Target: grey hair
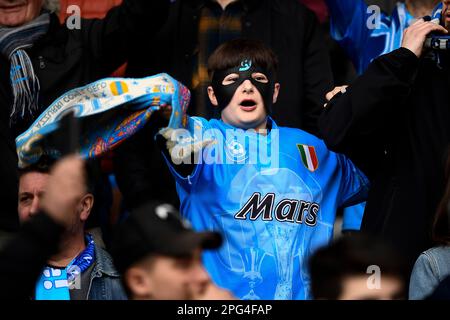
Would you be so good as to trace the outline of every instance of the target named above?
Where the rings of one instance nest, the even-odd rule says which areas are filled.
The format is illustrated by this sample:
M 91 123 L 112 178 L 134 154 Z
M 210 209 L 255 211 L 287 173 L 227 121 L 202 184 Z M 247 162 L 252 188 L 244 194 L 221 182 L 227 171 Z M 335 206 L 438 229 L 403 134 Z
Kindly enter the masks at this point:
M 60 10 L 60 0 L 44 0 L 43 8 L 55 13 L 59 14 Z

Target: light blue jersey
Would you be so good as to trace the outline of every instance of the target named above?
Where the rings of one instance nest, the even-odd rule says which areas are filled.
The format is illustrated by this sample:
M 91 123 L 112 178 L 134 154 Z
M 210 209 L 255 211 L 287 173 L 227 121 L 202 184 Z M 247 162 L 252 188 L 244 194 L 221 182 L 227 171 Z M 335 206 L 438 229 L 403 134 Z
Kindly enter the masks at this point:
M 362 74 L 373 60 L 381 55 L 389 53 L 397 49 L 401 46 L 404 30 L 410 26 L 414 21 L 414 17 L 408 12 L 404 3 L 398 2 L 392 14 L 388 15 L 381 11 L 378 16 L 377 12 L 368 7 L 365 1 L 361 0 L 325 0 L 330 11 L 331 21 L 331 35 L 341 46 L 346 52 L 353 63 L 358 74 Z M 432 15 L 433 19 L 441 17 L 442 4 L 439 4 L 435 9 Z
M 190 221 L 196 230 L 216 230 L 224 235 L 224 243 L 219 251 L 204 253 L 204 263 L 213 280 L 220 286 L 229 289 L 240 299 L 310 299 L 310 279 L 307 268 L 308 258 L 316 249 L 329 243 L 332 237 L 337 208 L 361 202 L 367 198 L 368 180 L 345 156 L 329 151 L 322 140 L 298 129 L 279 127 L 269 118 L 271 129 L 266 136 L 252 132 L 237 129 L 219 120 L 209 120 L 195 117 L 189 119 L 189 131 L 210 132 L 206 136 L 214 138 L 216 142 L 205 148 L 192 174 L 183 178 L 169 165 L 177 183 L 177 188 L 181 203 L 181 214 Z

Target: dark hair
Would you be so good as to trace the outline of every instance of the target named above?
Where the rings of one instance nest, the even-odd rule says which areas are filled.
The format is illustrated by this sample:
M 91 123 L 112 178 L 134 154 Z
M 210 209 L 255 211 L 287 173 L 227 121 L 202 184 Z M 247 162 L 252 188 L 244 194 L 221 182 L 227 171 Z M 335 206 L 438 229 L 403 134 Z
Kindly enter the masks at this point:
M 450 147 L 449 149 L 449 154 L 447 158 L 446 168 L 445 173 L 447 184 L 443 197 L 439 203 L 435 218 L 433 223 L 432 234 L 432 238 L 435 243 L 441 245 L 450 246 L 450 223 L 449 219 L 450 213 Z
M 277 77 L 278 59 L 274 52 L 260 41 L 247 39 L 236 39 L 224 43 L 217 48 L 209 58 L 208 63 L 208 73 L 211 80 L 215 71 L 224 70 L 238 66 L 244 59 L 250 59 L 261 67 L 270 71 L 274 75 L 274 81 Z
M 406 284 L 405 271 L 406 264 L 400 255 L 388 244 L 377 239 L 361 234 L 344 235 L 329 246 L 321 248 L 310 258 L 309 264 L 311 279 L 311 290 L 315 299 L 329 299 L 334 300 L 338 299 L 341 294 L 343 289 L 342 285 L 346 277 L 357 275 L 368 275 L 368 267 L 374 265 L 378 266 L 384 275 L 399 277 L 403 284 Z
M 19 173 L 19 177 L 31 172 L 36 172 L 45 174 L 49 174 L 52 168 L 58 159 L 52 157 L 47 155 L 42 155 L 38 161 L 24 168 L 20 168 L 18 171 Z M 86 165 L 85 181 L 86 185 L 86 189 L 88 193 L 95 194 L 100 167 L 98 161 L 89 160 L 87 167 Z

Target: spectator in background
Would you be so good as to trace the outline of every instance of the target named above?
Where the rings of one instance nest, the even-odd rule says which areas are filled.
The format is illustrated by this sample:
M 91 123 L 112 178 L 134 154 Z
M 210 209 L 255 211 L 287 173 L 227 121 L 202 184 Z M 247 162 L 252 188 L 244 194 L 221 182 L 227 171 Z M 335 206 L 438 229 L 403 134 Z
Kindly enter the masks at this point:
M 341 300 L 383 300 L 406 299 L 406 280 L 404 275 L 405 271 L 400 255 L 387 244 L 376 239 L 361 235 L 349 235 L 339 239 L 327 247 L 320 248 L 310 259 L 309 264 L 311 276 L 311 290 L 315 299 Z
M 316 122 L 324 102 L 324 95 L 332 83 L 331 71 L 324 39 L 315 15 L 296 0 L 176 0 L 171 3 L 168 21 L 157 35 L 158 50 L 154 49 L 154 41 L 143 41 L 141 49 L 135 51 L 128 64 L 127 74 L 132 77 L 140 77 L 165 71 L 192 90 L 191 114 L 210 118 L 218 116 L 211 105 L 207 96 L 208 76 L 206 67 L 208 58 L 219 45 L 229 40 L 240 38 L 247 38 L 260 40 L 275 51 L 280 61 L 279 75 L 278 79 L 283 89 L 278 101 L 284 108 L 274 108 L 273 113 L 280 125 L 304 129 L 309 132 L 317 133 Z M 136 206 L 152 196 L 178 205 L 175 188 L 165 164 L 159 157 L 159 151 L 150 138 L 159 128 L 155 125 L 146 128 L 133 139 L 119 148 L 115 162 L 117 181 L 128 206 Z M 159 183 L 157 187 L 152 186 L 155 175 L 157 171 Z
M 421 252 L 433 246 L 429 235 L 434 215 L 445 188 L 445 166 L 447 147 L 450 142 L 450 112 L 447 92 L 450 72 L 450 56 L 447 51 L 438 52 L 432 57 L 426 56 L 424 46 L 427 35 L 433 32 L 447 34 L 450 27 L 450 20 L 448 16 L 449 0 L 445 0 L 441 25 L 420 19 L 405 31 L 401 48 L 375 59 L 367 70 L 342 94 L 333 98 L 326 107 L 319 121 L 322 136 L 330 149 L 347 155 L 368 175 L 372 182 L 361 230 L 381 236 L 390 240 L 406 254 L 411 268 Z
M 400 47 L 405 29 L 409 27 L 416 18 L 420 18 L 427 15 L 432 15 L 434 8 L 434 17 L 438 17 L 440 12 L 441 6 L 436 7 L 440 1 L 438 0 L 407 0 L 403 2 L 398 2 L 394 10 L 390 16 L 383 12 L 379 16 L 375 16 L 375 11 L 368 9 L 367 1 L 361 0 L 325 0 L 328 6 L 331 19 L 331 35 L 341 46 L 347 53 L 354 65 L 358 74 L 362 74 L 367 68 L 371 61 L 380 55 L 388 53 Z
M 67 215 L 68 224 L 65 232 L 59 242 L 59 249 L 57 253 L 48 259 L 47 264 L 36 286 L 36 291 L 33 297 L 38 300 L 119 300 L 127 298 L 121 285 L 120 277 L 113 265 L 110 255 L 98 245 L 91 234 L 85 233 L 84 226 L 91 212 L 94 203 L 93 188 L 94 182 L 91 176 L 87 175 L 83 193 L 79 200 L 72 207 L 72 211 Z M 50 175 L 49 171 L 51 163 L 43 157 L 40 162 L 20 171 L 19 190 L 19 202 L 18 206 L 19 218 L 22 224 L 26 222 L 34 216 L 40 213 L 42 199 L 45 195 Z M 57 286 L 56 283 L 63 281 L 68 282 L 66 286 Z M 54 281 L 52 287 L 48 285 Z
M 420 299 L 424 299 L 432 293 L 444 279 L 450 275 L 450 152 L 447 162 L 446 174 L 448 183 L 443 197 L 439 205 L 433 226 L 432 236 L 434 241 L 438 246 L 432 248 L 422 253 L 416 262 L 411 277 L 409 291 L 409 299 L 415 300 Z
M 107 76 L 127 60 L 138 42 L 151 40 L 150 34 L 159 28 L 166 19 L 169 2 L 165 0 L 125 0 L 122 5 L 110 10 L 105 19 L 81 20 L 80 28 L 70 29 L 59 22 L 57 15 L 49 10 L 54 1 L 32 0 L 0 0 L 0 65 L 5 67 L 0 68 L 0 141 L 2 151 L 6 152 L 4 165 L 0 166 L 0 175 L 4 181 L 0 200 L 7 209 L 0 217 L 0 231 L 17 231 L 18 223 L 16 210 L 18 183 L 16 167 L 17 161 L 14 139 L 19 133 L 24 132 L 34 120 L 53 100 L 69 90 Z
M 0 252 L 0 280 L 2 287 L 0 294 L 0 299 L 17 299 L 26 300 L 33 296 L 37 280 L 50 256 L 58 251 L 58 244 L 65 230 L 71 226 L 72 222 L 73 208 L 85 192 L 83 160 L 74 157 L 69 157 L 57 163 L 53 169 L 47 184 L 47 189 L 43 196 L 41 204 L 42 211 L 25 222 L 20 231 Z
M 220 234 L 213 232 L 194 232 L 187 222 L 180 219 L 179 214 L 171 205 L 158 202 L 150 202 L 133 211 L 125 222 L 117 227 L 113 243 L 113 251 L 114 262 L 123 275 L 123 282 L 128 291 L 130 299 L 137 300 L 162 300 L 231 299 L 232 297 L 230 293 L 215 286 L 203 266 L 201 259 L 202 251 L 206 249 L 216 249 L 221 246 L 222 240 Z

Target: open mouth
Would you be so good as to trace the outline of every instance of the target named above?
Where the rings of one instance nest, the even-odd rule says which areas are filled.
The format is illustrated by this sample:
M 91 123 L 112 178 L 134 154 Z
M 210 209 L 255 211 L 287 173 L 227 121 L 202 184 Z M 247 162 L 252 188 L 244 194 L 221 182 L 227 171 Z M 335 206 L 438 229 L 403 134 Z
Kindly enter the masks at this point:
M 251 99 L 244 99 L 240 104 L 241 109 L 245 110 L 246 111 L 254 111 L 252 110 L 256 109 L 256 101 L 255 101 Z

